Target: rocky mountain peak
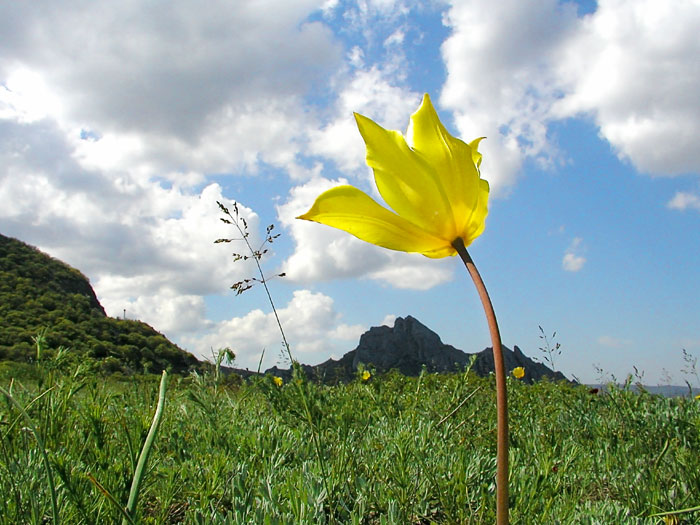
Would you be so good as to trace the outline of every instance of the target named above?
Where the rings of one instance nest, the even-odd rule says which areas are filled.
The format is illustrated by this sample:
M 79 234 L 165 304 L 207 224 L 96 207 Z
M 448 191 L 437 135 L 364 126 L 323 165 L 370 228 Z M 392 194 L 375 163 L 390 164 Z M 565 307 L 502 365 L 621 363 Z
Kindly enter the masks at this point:
M 361 336 L 358 346 L 353 350 L 354 354 L 352 362 L 353 368 L 357 369 L 360 363 L 370 364 L 380 371 L 387 371 L 391 369 L 396 369 L 407 375 L 417 375 L 424 365 L 431 372 L 439 372 L 451 370 L 465 366 L 468 362 L 468 356 L 459 350 L 443 343 L 438 335 L 410 315 L 405 318 L 397 317 L 393 327 L 384 326 L 374 327 Z
M 494 371 L 493 349 L 487 348 L 477 354 L 470 354 L 442 342 L 438 335 L 412 316 L 395 318 L 394 327 L 384 326 L 372 327 L 360 337 L 359 345 L 338 360 L 331 359 L 318 365 L 303 367 L 309 375 L 329 382 L 350 380 L 354 377 L 359 367 L 372 368 L 381 373 L 396 370 L 406 375 L 413 376 L 419 375 L 424 367 L 428 373 L 461 371 L 468 366 L 472 356 L 476 355 L 472 370 L 479 375 L 485 376 Z M 559 372 L 554 372 L 546 366 L 529 358 L 516 346 L 512 350 L 503 346 L 504 363 L 507 373 L 520 366 L 525 368 L 525 382 L 534 382 L 546 376 L 554 380 L 566 380 L 565 376 Z M 275 367 L 266 372 L 285 377 L 291 373 Z

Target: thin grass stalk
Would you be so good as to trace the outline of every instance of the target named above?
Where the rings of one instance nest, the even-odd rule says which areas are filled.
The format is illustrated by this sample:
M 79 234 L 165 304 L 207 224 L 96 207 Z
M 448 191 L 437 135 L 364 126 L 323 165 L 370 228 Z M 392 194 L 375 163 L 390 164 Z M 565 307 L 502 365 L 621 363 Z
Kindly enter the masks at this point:
M 128 525 L 135 525 L 135 522 L 127 512 L 119 503 L 116 499 L 107 488 L 102 485 L 91 473 L 86 473 L 88 478 L 95 486 L 119 511 Z
M 287 340 L 274 304 L 271 294 L 267 285 L 267 280 L 260 264 L 260 252 L 253 249 L 246 234 L 241 228 L 237 220 L 233 222 L 237 228 L 243 240 L 247 246 L 257 267 L 260 278 L 260 282 L 264 288 L 271 306 L 277 323 L 283 340 L 284 346 L 290 361 L 290 367 L 293 363 L 293 360 L 290 347 Z M 225 210 L 225 208 L 219 203 L 220 207 Z
M 298 382 L 294 381 L 296 388 L 300 395 L 312 435 L 312 439 L 319 463 L 327 496 L 332 499 L 329 483 L 329 478 L 321 446 L 320 435 L 320 429 L 317 428 L 313 420 L 309 403 L 303 388 Z M 261 281 L 263 285 L 269 300 L 283 340 L 283 343 L 290 361 L 290 365 L 294 371 L 294 360 L 292 355 L 290 346 L 287 340 L 279 318 L 271 295 L 268 286 L 258 259 L 254 257 L 257 266 L 261 277 Z M 299 368 L 300 375 L 304 373 L 300 366 Z M 332 507 L 331 512 L 335 512 Z
M 650 518 L 656 517 L 677 516 L 682 514 L 700 511 L 700 505 L 692 507 L 686 508 L 673 511 L 669 511 L 661 512 L 649 515 Z
M 267 284 L 267 280 L 260 264 L 260 252 L 253 249 L 249 241 L 247 234 L 242 230 L 237 219 L 233 221 L 255 262 L 260 277 L 259 282 L 263 285 L 277 323 L 290 364 L 293 372 L 295 362 L 292 355 L 290 346 L 287 340 L 273 300 Z M 313 421 L 310 407 L 305 393 L 300 384 L 294 384 L 302 400 L 307 419 L 312 433 L 312 439 L 316 452 L 322 473 L 323 481 L 327 496 L 331 497 L 327 471 L 322 452 L 319 431 Z M 233 218 L 225 207 L 220 203 L 218 203 L 221 210 L 229 216 Z M 260 362 L 262 364 L 262 355 Z M 300 367 L 300 372 L 303 372 Z
M 10 401 L 17 408 L 24 418 L 38 445 L 42 456 L 42 460 L 46 471 L 49 487 L 51 499 L 53 523 L 56 525 L 60 524 L 58 509 L 56 492 L 51 468 L 45 446 L 32 419 L 19 402 L 4 388 L 0 387 L 0 392 L 6 396 Z M 52 389 L 50 389 L 38 396 L 41 397 Z
M 163 409 L 165 404 L 165 396 L 167 385 L 167 372 L 163 371 L 160 383 L 159 396 L 156 411 L 137 463 L 133 478 L 126 509 L 126 513 L 133 518 L 136 508 L 140 486 L 152 447 L 161 421 Z M 128 521 L 125 517 L 122 521 L 122 525 L 128 525 Z
M 484 283 L 471 257 L 467 251 L 462 238 L 458 237 L 452 244 L 464 263 L 476 287 L 484 309 L 492 342 L 492 347 L 496 385 L 497 419 L 497 462 L 496 485 L 496 525 L 505 525 L 509 524 L 508 493 L 508 425 L 507 402 L 506 379 L 500 334 L 494 310 Z
M 323 479 L 324 487 L 326 491 L 327 497 L 331 498 L 332 496 L 330 492 L 327 469 L 322 451 L 320 439 L 320 429 L 318 429 L 313 420 L 310 407 L 304 391 L 303 390 L 302 385 L 295 381 L 295 385 L 299 393 L 303 403 L 308 423 L 312 434 L 312 438 L 320 466 Z

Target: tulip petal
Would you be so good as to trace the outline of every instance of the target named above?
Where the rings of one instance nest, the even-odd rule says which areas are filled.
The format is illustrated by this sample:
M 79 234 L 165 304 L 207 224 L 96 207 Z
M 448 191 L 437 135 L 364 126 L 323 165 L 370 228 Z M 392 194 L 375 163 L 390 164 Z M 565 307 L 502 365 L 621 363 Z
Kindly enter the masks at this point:
M 423 156 L 439 175 L 441 182 L 449 198 L 452 210 L 456 220 L 458 229 L 463 217 L 470 217 L 479 197 L 480 179 L 476 162 L 480 163 L 480 153 L 474 151 L 471 146 L 451 135 L 440 121 L 427 93 L 420 107 L 411 117 L 411 125 L 408 133 L 412 148 Z M 478 140 L 471 143 L 478 147 Z
M 485 180 L 480 178 L 479 183 L 480 189 L 477 203 L 470 217 L 466 219 L 461 235 L 466 247 L 484 231 L 485 227 L 485 220 L 488 212 L 488 208 L 487 204 L 489 192 L 489 183 Z
M 366 163 L 373 169 L 378 190 L 386 202 L 397 214 L 430 233 L 448 240 L 456 231 L 449 198 L 435 169 L 420 155 L 410 149 L 404 138 L 399 132 L 384 129 L 368 118 L 356 113 L 358 127 L 367 147 Z
M 468 144 L 472 151 L 472 159 L 478 170 L 482 160 L 482 154 L 478 150 L 478 144 L 486 137 L 481 137 L 472 141 Z
M 345 185 L 332 188 L 319 196 L 309 211 L 297 218 L 313 221 L 343 230 L 367 242 L 390 249 L 400 251 L 421 253 L 429 257 L 437 258 L 455 254 L 455 252 L 450 243 L 429 233 L 400 216 L 381 206 L 365 193 L 354 187 Z

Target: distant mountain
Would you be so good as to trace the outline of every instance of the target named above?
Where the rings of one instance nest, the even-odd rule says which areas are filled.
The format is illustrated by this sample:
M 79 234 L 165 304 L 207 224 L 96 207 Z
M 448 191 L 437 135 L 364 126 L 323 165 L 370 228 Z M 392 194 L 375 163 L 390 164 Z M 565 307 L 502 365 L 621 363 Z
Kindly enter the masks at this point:
M 18 240 L 0 234 L 0 360 L 29 361 L 35 354 L 35 344 L 32 338 L 45 328 L 48 348 L 69 347 L 73 352 L 102 360 L 108 370 L 159 372 L 164 369 L 181 372 L 200 367 L 197 359 L 171 342 L 147 324 L 139 321 L 110 318 L 106 314 L 88 280 L 80 271 Z
M 615 387 L 621 389 L 628 388 L 632 391 L 637 392 L 643 390 L 651 394 L 668 398 L 677 397 L 693 397 L 700 394 L 700 388 L 686 385 L 642 385 L 638 384 L 631 384 L 627 387 L 623 384 L 615 384 Z M 602 392 L 610 391 L 611 384 L 599 384 L 586 384 L 590 388 Z
M 302 366 L 308 374 L 328 382 L 352 380 L 361 364 L 366 368 L 373 368 L 379 373 L 395 370 L 410 376 L 417 376 L 424 367 L 427 372 L 450 372 L 464 369 L 469 363 L 472 355 L 442 342 L 439 336 L 412 316 L 404 318 L 398 317 L 392 327 L 385 326 L 373 327 L 361 336 L 358 346 L 338 360 L 331 359 L 316 366 Z M 553 380 L 567 380 L 563 374 L 553 371 L 543 364 L 535 362 L 523 354 L 516 345 L 513 350 L 503 347 L 505 368 L 508 373 L 518 366 L 525 368 L 524 382 L 532 382 L 547 377 Z M 486 376 L 494 370 L 492 348 L 487 348 L 477 354 L 472 370 L 479 375 Z M 265 372 L 287 378 L 291 371 L 273 367 Z

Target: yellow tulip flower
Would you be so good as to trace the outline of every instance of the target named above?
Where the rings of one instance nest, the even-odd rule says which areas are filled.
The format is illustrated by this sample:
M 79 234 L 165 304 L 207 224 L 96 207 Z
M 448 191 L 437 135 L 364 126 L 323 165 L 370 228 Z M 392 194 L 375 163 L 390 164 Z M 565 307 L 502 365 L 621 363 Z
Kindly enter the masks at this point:
M 418 109 L 413 115 L 405 137 L 398 131 L 386 130 L 368 118 L 355 113 L 356 122 L 367 147 L 366 162 L 373 170 L 378 191 L 391 210 L 383 207 L 362 191 L 349 185 L 335 187 L 321 194 L 307 213 L 297 217 L 341 229 L 367 242 L 392 250 L 419 253 L 434 259 L 459 254 L 475 284 L 484 308 L 491 336 L 496 377 L 497 423 L 496 525 L 508 525 L 508 434 L 506 381 L 500 336 L 494 311 L 483 281 L 466 249 L 484 230 L 489 190 L 488 182 L 482 179 L 480 173 L 481 155 L 478 151 L 479 138 L 468 144 L 450 135 L 439 119 L 427 93 Z
M 512 370 L 512 372 L 513 376 L 517 379 L 521 379 L 524 377 L 525 373 L 525 369 L 522 367 L 517 367 Z
M 377 187 L 384 200 L 394 211 L 388 210 L 359 189 L 348 185 L 332 188 L 319 196 L 309 211 L 298 218 L 316 222 L 343 230 L 367 242 L 394 250 L 420 253 L 433 259 L 457 254 L 453 242 L 460 237 L 466 247 L 484 231 L 489 189 L 488 182 L 480 178 L 481 155 L 477 149 L 481 137 L 468 144 L 450 135 L 440 121 L 428 95 L 425 94 L 421 105 L 413 115 L 405 138 L 400 132 L 385 129 L 366 117 L 355 113 L 358 128 L 367 146 L 367 163 L 373 170 Z

